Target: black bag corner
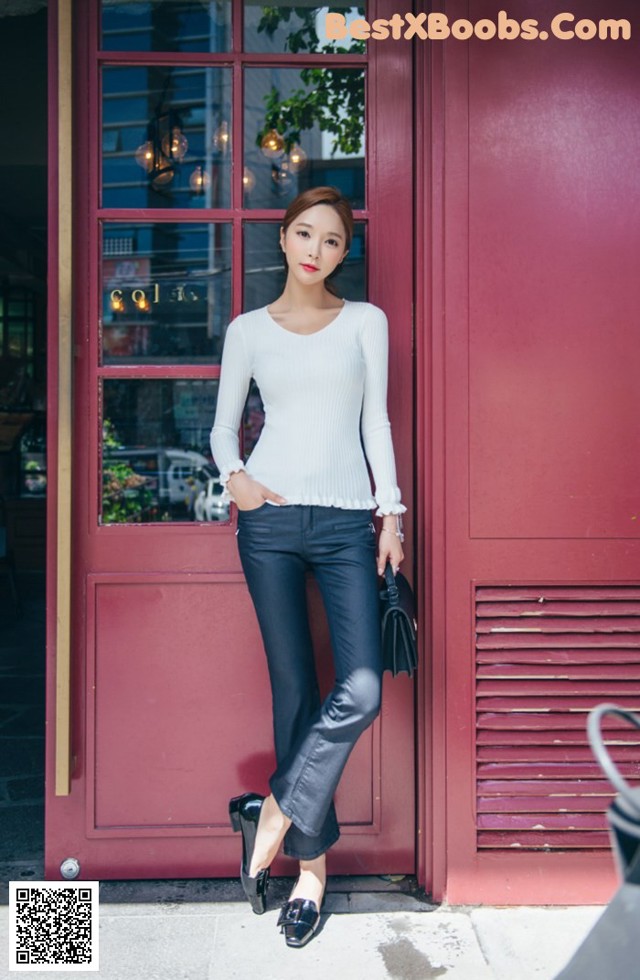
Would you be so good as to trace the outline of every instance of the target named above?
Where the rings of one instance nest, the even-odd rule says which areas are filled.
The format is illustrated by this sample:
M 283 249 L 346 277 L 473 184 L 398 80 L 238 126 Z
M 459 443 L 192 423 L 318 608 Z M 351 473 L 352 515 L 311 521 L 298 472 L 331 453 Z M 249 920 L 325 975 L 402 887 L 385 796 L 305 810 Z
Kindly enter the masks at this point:
M 394 575 L 391 563 L 387 562 L 384 574 L 384 581 L 380 589 L 383 671 L 390 671 L 394 677 L 401 673 L 406 673 L 412 678 L 417 666 L 417 652 L 415 598 L 409 582 L 400 571 Z

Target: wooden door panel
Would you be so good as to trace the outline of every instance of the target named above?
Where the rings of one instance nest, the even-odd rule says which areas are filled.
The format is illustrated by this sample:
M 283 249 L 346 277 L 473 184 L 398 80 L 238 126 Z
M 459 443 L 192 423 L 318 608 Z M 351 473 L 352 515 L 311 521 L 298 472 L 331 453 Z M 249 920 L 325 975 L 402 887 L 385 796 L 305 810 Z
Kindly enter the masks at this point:
M 110 334 L 108 359 L 101 362 L 105 277 L 121 285 L 128 273 L 109 256 L 103 264 L 100 249 L 134 249 L 147 224 L 155 229 L 149 239 L 179 223 L 181 237 L 209 221 L 226 225 L 233 314 L 242 311 L 244 228 L 260 220 L 277 226 L 284 209 L 243 209 L 241 170 L 234 169 L 231 208 L 156 207 L 100 209 L 100 67 L 176 63 L 189 70 L 208 63 L 231 68 L 234 80 L 232 149 L 235 154 L 243 147 L 241 86 L 244 69 L 273 64 L 273 55 L 241 52 L 237 34 L 234 50 L 220 54 L 98 52 L 97 0 L 76 5 L 76 108 L 76 240 L 75 366 L 73 549 L 73 774 L 69 796 L 54 796 L 52 778 L 47 782 L 46 875 L 57 878 L 64 858 L 77 857 L 83 878 L 236 876 L 240 844 L 228 824 L 228 798 L 248 789 L 266 793 L 274 763 L 270 689 L 261 638 L 237 552 L 235 512 L 219 522 L 143 521 L 126 524 L 100 518 L 101 406 L 117 407 L 120 426 L 127 428 L 127 400 L 136 384 L 149 436 L 143 452 L 161 448 L 168 393 L 220 376 L 217 363 L 163 363 L 161 359 L 145 364 L 135 352 L 130 364 L 116 359 L 123 353 Z M 412 366 L 411 52 L 409 46 L 371 46 L 366 59 L 346 61 L 367 68 L 366 206 L 355 217 L 366 226 L 367 298 L 387 311 L 390 325 L 390 410 L 400 487 L 407 507 L 406 572 L 411 579 L 413 441 Z M 385 679 L 382 713 L 353 751 L 335 799 L 343 835 L 329 856 L 333 873 L 413 872 L 415 865 L 415 799 L 413 685 L 407 678 Z M 321 687 L 326 692 L 333 682 L 329 634 L 318 585 L 310 577 L 308 600 Z M 273 865 L 276 873 L 292 873 L 296 864 L 282 857 Z M 49 676 L 49 717 L 53 720 L 55 673 Z M 305 54 L 282 56 L 287 65 L 304 65 Z M 106 139 L 121 169 L 117 139 Z M 170 260 L 172 281 L 185 267 Z M 158 286 L 159 303 L 171 301 L 167 290 Z M 132 262 L 132 275 L 149 268 L 148 264 Z M 393 13 L 391 0 L 375 8 Z M 235 17 L 241 15 L 241 0 L 234 0 Z M 177 430 L 179 423 L 171 416 L 168 431 Z M 187 420 L 191 401 L 181 405 Z M 135 290 L 122 290 L 127 303 Z
M 255 658 L 259 637 L 242 575 L 218 575 L 196 583 L 186 576 L 181 579 L 131 582 L 95 581 L 95 674 L 88 676 L 90 689 L 95 682 L 95 828 L 118 826 L 172 828 L 224 824 L 227 818 L 225 801 L 239 782 L 251 782 L 260 769 L 271 764 L 270 751 L 256 752 L 256 746 L 267 745 L 271 706 L 261 693 L 269 688 L 265 665 Z M 245 771 L 239 774 L 229 761 L 242 758 Z M 230 636 L 229 617 L 241 625 Z
M 137 576 L 123 581 L 112 576 L 91 576 L 89 599 L 96 609 L 88 644 L 90 670 L 87 676 L 88 731 L 94 735 L 88 743 L 96 792 L 92 828 L 98 833 L 124 827 L 140 831 L 158 830 L 180 836 L 184 829 L 210 829 L 228 824 L 227 802 L 240 785 L 254 785 L 267 792 L 265 776 L 276 766 L 272 742 L 269 680 L 257 620 L 241 573 L 176 578 Z M 336 794 L 341 820 L 352 828 L 371 825 L 380 806 L 373 799 L 373 787 L 379 780 L 379 731 L 375 727 L 360 740 L 348 764 L 352 772 L 349 792 Z M 312 618 L 321 686 L 326 693 L 332 682 L 327 622 L 320 608 Z M 371 773 L 371 779 L 358 778 L 357 773 Z
M 637 311 L 640 300 L 636 255 L 637 229 L 640 223 L 636 162 L 640 148 L 637 106 L 637 71 L 629 41 L 553 42 L 491 46 L 490 58 L 482 45 L 469 49 L 469 207 L 470 533 L 473 538 L 638 538 L 640 526 L 635 518 L 638 478 L 637 446 L 640 442 L 635 378 L 640 371 L 640 348 L 637 343 Z M 587 2 L 578 15 L 597 21 L 604 11 Z M 549 3 L 535 9 L 541 25 L 555 13 Z M 483 4 L 471 4 L 470 15 L 474 20 Z M 594 71 L 608 83 L 594 85 Z M 518 89 L 508 88 L 517 71 Z

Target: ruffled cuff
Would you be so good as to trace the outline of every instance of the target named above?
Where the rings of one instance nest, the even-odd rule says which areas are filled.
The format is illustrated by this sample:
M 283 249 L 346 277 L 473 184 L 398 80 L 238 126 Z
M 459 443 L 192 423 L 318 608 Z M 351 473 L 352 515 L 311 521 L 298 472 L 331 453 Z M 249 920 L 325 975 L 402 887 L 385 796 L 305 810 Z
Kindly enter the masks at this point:
M 406 512 L 407 508 L 401 502 L 401 491 L 396 485 L 392 487 L 388 487 L 381 491 L 376 488 L 375 499 L 378 506 L 375 515 L 380 516 L 402 514 Z
M 405 513 L 407 509 L 405 506 L 400 503 L 389 504 L 385 503 L 380 503 L 375 513 L 376 516 L 381 516 L 401 514 Z
M 230 478 L 233 473 L 246 470 L 245 465 L 239 458 L 233 461 L 220 472 L 219 479 L 224 491 L 221 496 L 221 501 L 227 503 L 234 500 L 227 485 Z

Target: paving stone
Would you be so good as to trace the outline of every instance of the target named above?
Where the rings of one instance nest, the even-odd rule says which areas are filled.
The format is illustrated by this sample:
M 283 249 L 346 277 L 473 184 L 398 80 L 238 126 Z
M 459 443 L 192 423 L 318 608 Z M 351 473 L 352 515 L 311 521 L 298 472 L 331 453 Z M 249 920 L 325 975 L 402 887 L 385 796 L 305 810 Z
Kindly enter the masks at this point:
M 564 967 L 602 913 L 604 908 L 599 907 L 559 908 L 525 907 L 496 909 L 491 907 L 470 910 L 470 918 L 485 956 L 491 964 L 497 980 L 550 980 Z M 614 980 L 603 976 L 602 980 Z
M 377 912 L 390 912 L 409 911 L 422 913 L 431 912 L 438 906 L 423 902 L 414 896 L 406 894 L 373 892 L 369 893 L 358 892 L 349 895 L 349 910 L 354 913 Z
M 552 980 L 603 911 L 600 907 L 561 909 L 522 908 L 502 909 L 491 908 L 456 910 L 443 907 L 429 913 L 392 911 L 340 914 L 326 910 L 315 940 L 302 950 L 288 949 L 276 925 L 278 908 L 256 917 L 244 902 L 165 901 L 111 904 L 100 900 L 100 980 L 244 980 L 255 977 L 270 980 L 382 980 Z M 192 882 L 163 882 L 165 899 L 200 889 L 200 899 L 207 894 L 222 899 L 225 889 L 205 879 Z M 8 908 L 0 904 L 0 949 L 8 944 Z M 122 896 L 122 882 L 103 882 L 100 897 L 115 889 Z M 344 902 L 355 895 L 364 898 L 365 893 L 330 893 L 330 900 Z M 4 958 L 0 958 L 0 980 L 11 980 L 15 974 L 7 972 Z M 73 980 L 74 974 L 55 971 L 60 980 Z
M 324 909 L 327 914 L 345 914 L 350 912 L 350 896 L 346 893 L 327 893 L 324 905 Z
M 100 918 L 100 970 L 95 976 L 103 980 L 202 980 L 206 977 L 216 930 L 220 919 L 211 911 L 203 912 L 201 906 L 196 914 L 187 914 L 183 911 L 167 920 L 154 915 L 133 915 L 116 917 L 102 910 Z
M 120 905 L 130 908 L 137 906 L 149 908 L 171 904 L 180 905 L 207 905 L 218 912 L 222 906 L 229 905 L 236 912 L 239 906 L 246 901 L 239 880 L 235 879 L 178 879 L 116 880 L 102 881 L 100 885 L 100 902 L 112 912 Z
M 416 878 L 408 875 L 396 880 L 390 880 L 391 876 L 345 876 L 329 876 L 328 884 L 331 891 L 356 892 L 360 891 L 369 893 L 374 891 L 387 892 L 413 892 L 417 886 Z
M 212 980 L 241 980 L 258 975 L 264 980 L 298 980 L 302 976 L 311 980 L 352 978 L 356 980 L 421 980 L 446 976 L 447 980 L 493 980 L 493 976 L 482 955 L 469 920 L 464 914 L 442 916 L 395 912 L 374 914 L 323 915 L 319 931 L 311 943 L 302 950 L 288 949 L 275 926 L 276 913 L 257 917 L 247 913 L 226 917 L 218 926 L 208 977 Z

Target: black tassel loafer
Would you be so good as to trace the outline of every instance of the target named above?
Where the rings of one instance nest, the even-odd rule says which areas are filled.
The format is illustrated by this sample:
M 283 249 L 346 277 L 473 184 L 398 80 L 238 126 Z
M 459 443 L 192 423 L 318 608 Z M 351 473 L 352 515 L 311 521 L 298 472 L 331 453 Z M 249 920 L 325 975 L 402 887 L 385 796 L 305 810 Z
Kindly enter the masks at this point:
M 311 900 L 302 898 L 296 898 L 285 903 L 282 907 L 277 923 L 285 937 L 286 945 L 295 948 L 299 948 L 307 944 L 313 937 L 320 920 L 320 913 L 315 902 Z M 324 904 L 324 895 L 321 906 Z
M 266 899 L 270 870 L 269 868 L 263 869 L 253 878 L 248 874 L 254 850 L 260 812 L 265 798 L 255 793 L 247 793 L 239 797 L 233 798 L 229 804 L 229 813 L 232 827 L 235 832 L 241 831 L 243 844 L 241 868 L 241 881 L 246 896 L 255 914 L 263 914 L 266 910 Z

